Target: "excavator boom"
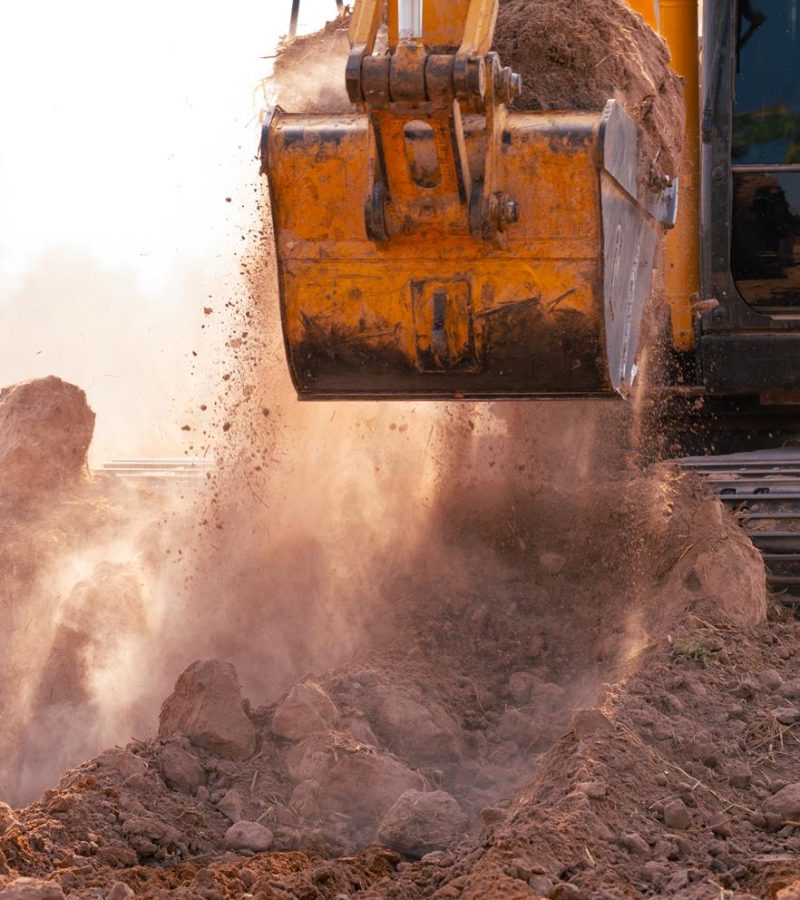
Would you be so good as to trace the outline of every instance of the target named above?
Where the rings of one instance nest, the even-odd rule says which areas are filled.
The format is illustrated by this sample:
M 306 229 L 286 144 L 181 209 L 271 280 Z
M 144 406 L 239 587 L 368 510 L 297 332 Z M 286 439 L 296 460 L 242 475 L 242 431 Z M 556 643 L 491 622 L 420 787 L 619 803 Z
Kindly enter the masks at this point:
M 650 294 L 655 247 L 663 225 L 673 222 L 676 184 L 656 193 L 638 179 L 638 128 L 614 99 L 599 111 L 516 112 L 508 108 L 520 90 L 520 80 L 491 50 L 498 0 L 427 0 L 388 0 L 356 0 L 350 27 L 351 50 L 344 75 L 353 110 L 349 115 L 293 114 L 275 107 L 262 136 L 262 170 L 268 175 L 277 251 L 282 320 L 290 371 L 299 396 L 306 399 L 369 398 L 482 398 L 628 395 L 635 377 L 642 313 Z M 389 25 L 386 51 L 375 49 L 384 12 Z

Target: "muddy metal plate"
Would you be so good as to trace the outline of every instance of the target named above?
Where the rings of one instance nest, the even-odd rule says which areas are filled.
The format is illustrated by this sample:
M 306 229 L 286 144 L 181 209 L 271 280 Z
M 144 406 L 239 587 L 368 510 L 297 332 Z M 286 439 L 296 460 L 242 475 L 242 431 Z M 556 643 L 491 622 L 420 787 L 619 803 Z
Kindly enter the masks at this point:
M 418 219 L 381 244 L 367 238 L 363 205 L 369 193 L 369 133 L 366 116 L 333 117 L 289 115 L 277 109 L 264 135 L 264 167 L 268 175 L 277 249 L 283 326 L 290 371 L 300 398 L 470 398 L 602 396 L 626 392 L 635 373 L 642 310 L 649 295 L 657 224 L 635 201 L 636 128 L 620 107 L 611 103 L 604 113 L 509 113 L 503 131 L 499 164 L 505 191 L 519 202 L 519 220 L 508 229 L 505 247 Z M 476 167 L 482 156 L 480 119 L 466 126 L 467 149 Z M 425 158 L 416 138 L 411 162 Z

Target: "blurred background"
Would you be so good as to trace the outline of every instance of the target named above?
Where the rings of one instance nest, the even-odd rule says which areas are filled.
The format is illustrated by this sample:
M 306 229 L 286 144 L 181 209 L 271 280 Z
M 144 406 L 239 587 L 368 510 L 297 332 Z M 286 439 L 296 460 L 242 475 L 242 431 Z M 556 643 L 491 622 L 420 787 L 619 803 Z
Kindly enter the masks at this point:
M 238 0 L 230 4 L 199 4 L 181 0 L 123 5 L 91 0 L 12 0 L 4 6 L 4 27 L 0 36 L 0 68 L 3 139 L 0 143 L 0 385 L 52 373 L 83 386 L 98 417 L 92 462 L 116 456 L 173 455 L 184 451 L 187 439 L 181 429 L 220 375 L 212 364 L 224 352 L 218 313 L 245 296 L 239 268 L 251 234 L 259 228 L 257 142 L 265 100 L 259 84 L 268 73 L 277 43 L 289 27 L 291 3 Z M 336 14 L 336 0 L 300 0 L 299 34 L 317 29 Z

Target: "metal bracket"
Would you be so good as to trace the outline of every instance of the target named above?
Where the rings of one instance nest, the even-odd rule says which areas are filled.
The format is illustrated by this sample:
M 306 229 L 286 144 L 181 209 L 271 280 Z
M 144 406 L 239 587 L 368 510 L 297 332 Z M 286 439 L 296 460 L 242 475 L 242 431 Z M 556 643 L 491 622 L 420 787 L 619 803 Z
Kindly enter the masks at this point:
M 370 123 L 373 181 L 365 206 L 365 226 L 370 239 L 382 242 L 420 228 L 435 228 L 446 233 L 471 234 L 476 238 L 501 243 L 504 230 L 519 218 L 518 204 L 501 189 L 499 159 L 504 104 L 512 101 L 521 91 L 521 78 L 508 67 L 502 67 L 496 53 L 489 52 L 494 30 L 498 0 L 470 0 L 459 45 L 431 52 L 424 42 L 424 36 L 399 36 L 386 54 L 372 55 L 385 0 L 358 0 L 350 33 L 352 48 L 346 67 L 346 82 L 349 98 L 367 114 Z M 473 175 L 466 152 L 462 119 L 464 113 L 486 116 L 486 155 Z M 423 147 L 423 137 L 408 138 L 412 122 L 428 128 L 426 151 L 441 176 L 435 181 L 421 180 L 414 175 L 413 147 Z M 397 16 L 399 7 L 390 8 L 390 17 Z

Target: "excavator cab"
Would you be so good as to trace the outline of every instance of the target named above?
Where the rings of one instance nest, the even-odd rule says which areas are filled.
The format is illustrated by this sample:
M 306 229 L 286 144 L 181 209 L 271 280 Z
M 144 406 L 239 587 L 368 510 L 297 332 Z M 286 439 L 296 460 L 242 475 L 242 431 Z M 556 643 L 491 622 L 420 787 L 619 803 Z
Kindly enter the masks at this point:
M 494 398 L 628 395 L 635 379 L 643 310 L 650 295 L 655 250 L 660 231 L 674 221 L 677 183 L 655 193 L 638 180 L 638 129 L 621 105 L 612 99 L 599 111 L 518 112 L 511 108 L 521 81 L 491 50 L 498 0 L 427 0 L 364 0 L 356 0 L 349 31 L 351 49 L 343 75 L 353 110 L 350 114 L 296 114 L 275 107 L 264 126 L 261 147 L 262 170 L 268 177 L 276 246 L 283 332 L 292 379 L 300 399 L 389 398 Z M 388 24 L 387 49 L 377 51 L 377 35 L 384 19 Z

